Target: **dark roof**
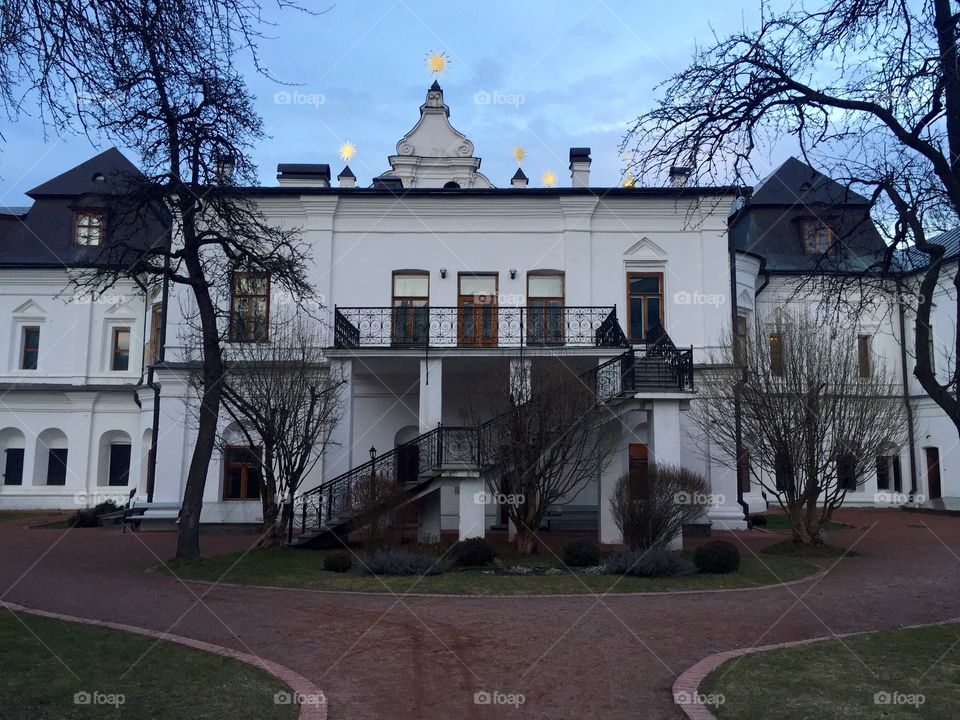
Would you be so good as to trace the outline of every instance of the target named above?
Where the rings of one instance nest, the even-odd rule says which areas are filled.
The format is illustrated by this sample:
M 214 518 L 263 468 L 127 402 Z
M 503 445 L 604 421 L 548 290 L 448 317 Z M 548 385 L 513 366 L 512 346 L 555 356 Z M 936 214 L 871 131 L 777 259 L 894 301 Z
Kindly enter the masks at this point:
M 516 172 L 510 180 L 528 180 L 527 176 L 523 173 L 522 169 L 518 167 Z
M 385 176 L 380 176 L 373 179 L 373 187 L 379 189 L 385 189 L 396 190 L 403 189 L 402 179 L 397 177 Z M 450 188 L 444 188 L 444 190 L 448 190 Z
M 826 205 L 865 205 L 869 202 L 862 196 L 816 170 L 795 157 L 790 157 L 771 174 L 754 187 L 754 191 L 749 203 L 753 205 L 769 205 L 784 206 L 821 204 Z
M 348 165 L 346 165 L 342 171 L 338 174 L 338 178 L 354 178 L 356 177 Z
M 429 89 L 431 91 L 441 91 L 442 93 L 442 89 L 436 79 L 435 79 Z
M 570 162 L 579 161 L 590 161 L 591 149 L 588 147 L 572 147 L 569 151 L 569 158 Z
M 124 191 L 131 177 L 139 177 L 141 174 L 138 168 L 125 157 L 115 146 L 30 190 L 26 194 L 35 199 L 42 197 L 116 194 Z
M 862 197 L 795 158 L 791 157 L 757 186 L 733 216 L 732 233 L 736 249 L 763 258 L 766 270 L 773 272 L 860 272 L 881 266 L 887 246 L 870 217 L 869 203 Z M 802 236 L 804 226 L 810 221 L 818 221 L 828 225 L 840 250 L 827 256 L 811 256 L 804 252 Z
M 910 247 L 897 253 L 896 258 L 901 268 L 908 273 L 925 268 L 929 262 L 929 256 L 915 247 Z M 940 245 L 945 248 L 944 260 L 955 260 L 960 258 L 960 227 L 941 234 L 929 240 L 931 244 Z
M 124 201 L 121 193 L 124 186 L 129 188 L 131 179 L 142 177 L 138 169 L 114 147 L 43 183 L 29 192 L 36 202 L 25 212 L 0 213 L 0 267 L 128 267 L 148 249 L 166 245 L 169 240 L 169 228 L 145 209 Z M 86 247 L 75 244 L 75 229 L 78 211 L 102 214 L 105 219 L 105 243 L 99 247 Z M 103 176 L 103 181 L 94 180 L 95 175 Z
M 26 215 L 29 210 L 29 206 L 2 206 L 0 209 L 0 216 L 18 217 Z

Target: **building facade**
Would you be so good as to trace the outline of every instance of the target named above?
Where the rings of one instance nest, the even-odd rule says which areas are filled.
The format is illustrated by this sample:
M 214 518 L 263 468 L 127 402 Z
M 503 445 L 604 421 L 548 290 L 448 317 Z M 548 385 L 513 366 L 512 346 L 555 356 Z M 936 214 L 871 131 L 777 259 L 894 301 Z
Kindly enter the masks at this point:
M 344 413 L 330 450 L 308 479 L 298 518 L 306 531 L 333 524 L 351 481 L 371 473 L 392 473 L 409 488 L 410 521 L 422 539 L 449 532 L 472 537 L 506 521 L 482 464 L 463 455 L 463 433 L 478 422 L 478 388 L 549 360 L 563 362 L 573 382 L 591 382 L 611 411 L 606 431 L 616 436 L 613 462 L 551 516 L 556 528 L 596 528 L 602 542 L 619 540 L 607 505 L 616 480 L 653 462 L 681 464 L 704 474 L 712 490 L 706 521 L 718 527 L 745 528 L 747 515 L 767 507 L 760 486 L 725 466 L 720 451 L 693 429 L 687 411 L 697 400 L 697 376 L 708 368 L 730 323 L 751 322 L 785 301 L 791 284 L 817 270 L 809 264 L 823 240 L 824 206 L 854 212 L 862 199 L 836 196 L 830 181 L 792 158 L 748 198 L 737 188 L 689 187 L 679 169 L 668 188 L 598 188 L 590 185 L 590 150 L 571 147 L 569 187 L 530 188 L 521 169 L 501 188 L 482 174 L 472 143 L 452 126 L 441 87 L 433 83 L 413 129 L 400 139 L 387 171 L 362 188 L 348 166 L 332 182 L 329 165 L 280 164 L 277 186 L 245 189 L 271 223 L 298 230 L 312 251 L 311 273 L 330 333 L 326 357 L 345 382 Z M 118 302 L 55 303 L 79 261 L 72 253 L 99 231 L 83 211 L 89 188 L 75 182 L 59 197 L 70 223 L 14 237 L 47 211 L 51 188 L 33 190 L 34 206 L 2 216 L 0 266 L 10 345 L 0 426 L 7 471 L 0 493 L 0 507 L 67 507 L 101 488 L 137 491 L 159 501 L 180 501 L 191 454 L 195 395 L 189 384 L 193 350 L 183 331 L 192 313 L 190 295 L 174 289 L 162 297 L 129 283 L 117 287 Z M 956 431 L 916 386 L 900 359 L 904 332 L 895 313 L 862 319 L 872 352 L 887 358 L 906 388 L 917 425 L 911 447 L 895 448 L 868 483 L 849 496 L 851 502 L 874 504 L 885 488 L 934 494 L 933 472 L 940 471 L 940 494 L 960 494 L 950 483 Z M 237 450 L 244 442 L 224 418 L 222 444 L 209 468 L 202 522 L 251 524 L 261 518 L 256 475 Z M 261 322 L 284 303 L 265 278 L 233 285 L 230 311 Z M 13 246 L 44 246 L 55 233 L 61 245 L 46 265 L 15 257 Z M 106 173 L 119 154 L 112 150 L 65 174 L 80 179 Z M 847 249 L 853 259 L 882 242 L 872 226 Z M 147 473 L 153 428 L 156 432 L 156 472 Z M 912 283 L 909 268 L 891 283 Z M 944 348 L 953 328 L 943 321 Z

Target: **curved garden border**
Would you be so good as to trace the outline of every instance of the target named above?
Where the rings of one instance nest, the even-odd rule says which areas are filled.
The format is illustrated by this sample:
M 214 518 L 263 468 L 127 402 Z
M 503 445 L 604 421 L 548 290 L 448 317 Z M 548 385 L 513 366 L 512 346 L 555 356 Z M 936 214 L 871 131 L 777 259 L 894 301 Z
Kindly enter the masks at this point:
M 736 649 L 709 655 L 692 666 L 678 676 L 672 687 L 674 701 L 690 720 L 716 720 L 716 716 L 704 705 L 688 701 L 699 694 L 699 686 L 710 673 L 729 660 L 745 655 L 807 645 L 839 638 L 846 638 L 893 630 L 906 630 L 940 626 L 960 622 L 960 617 L 936 622 L 888 628 L 843 633 L 769 645 Z
M 0 600 L 0 606 L 12 611 L 19 612 L 65 621 L 108 628 L 172 642 L 206 652 L 234 659 L 264 670 L 288 686 L 299 696 L 315 696 L 320 702 L 300 704 L 298 720 L 327 720 L 327 701 L 324 693 L 308 679 L 288 668 L 275 662 L 259 658 L 247 653 L 183 636 L 168 634 L 144 628 L 117 623 L 79 617 L 27 607 Z
M 726 588 L 691 590 L 615 592 L 551 593 L 527 594 L 465 594 L 379 591 L 341 590 L 233 583 L 185 578 L 173 575 L 168 576 L 180 582 L 208 586 L 272 591 L 287 591 L 337 595 L 354 595 L 375 597 L 478 599 L 579 599 L 600 596 L 609 598 L 626 597 L 649 597 L 681 595 L 727 593 L 772 590 L 821 579 L 829 571 L 811 561 L 810 564 L 820 569 L 807 576 L 793 580 L 763 585 Z M 153 572 L 151 568 L 145 572 Z

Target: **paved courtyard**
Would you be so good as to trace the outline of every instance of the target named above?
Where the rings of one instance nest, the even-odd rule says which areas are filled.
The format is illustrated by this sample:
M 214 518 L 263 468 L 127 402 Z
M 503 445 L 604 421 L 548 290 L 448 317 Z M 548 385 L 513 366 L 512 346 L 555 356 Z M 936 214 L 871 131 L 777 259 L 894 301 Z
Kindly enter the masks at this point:
M 322 593 L 188 584 L 143 570 L 174 553 L 173 533 L 120 533 L 119 529 L 28 530 L 22 520 L 0 523 L 0 599 L 30 607 L 166 631 L 238 649 L 285 665 L 315 682 L 327 695 L 331 718 L 666 718 L 683 717 L 672 704 L 671 685 L 677 675 L 708 654 L 729 649 L 863 630 L 880 629 L 960 617 L 960 518 L 885 510 L 846 510 L 837 518 L 857 528 L 833 533 L 831 542 L 856 549 L 858 556 L 842 560 L 826 576 L 786 587 L 710 593 L 564 598 L 454 598 Z M 474 704 L 475 692 L 523 693 L 526 702 L 519 708 Z M 202 548 L 209 554 L 246 548 L 252 536 L 206 536 Z M 783 535 L 752 533 L 748 545 L 758 547 Z

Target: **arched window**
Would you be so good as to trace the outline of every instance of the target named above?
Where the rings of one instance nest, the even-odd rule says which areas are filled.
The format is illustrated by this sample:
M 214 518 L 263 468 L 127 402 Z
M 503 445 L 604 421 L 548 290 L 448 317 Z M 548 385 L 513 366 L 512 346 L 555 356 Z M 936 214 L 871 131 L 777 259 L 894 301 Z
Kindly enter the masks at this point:
M 454 181 L 450 181 L 446 183 L 445 183 L 443 187 L 445 189 L 460 189 L 460 185 L 456 182 Z

